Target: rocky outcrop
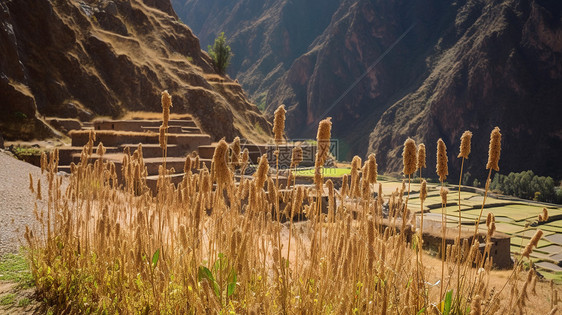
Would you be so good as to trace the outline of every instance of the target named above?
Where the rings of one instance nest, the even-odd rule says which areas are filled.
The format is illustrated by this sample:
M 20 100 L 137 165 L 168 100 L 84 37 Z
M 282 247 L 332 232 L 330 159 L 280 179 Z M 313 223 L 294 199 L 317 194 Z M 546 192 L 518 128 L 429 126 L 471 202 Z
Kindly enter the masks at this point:
M 464 169 L 482 179 L 486 174 L 484 168 L 486 164 L 489 135 L 495 125 L 502 129 L 503 137 L 500 171 L 504 173 L 532 169 L 542 174 L 562 178 L 562 169 L 557 162 L 562 142 L 562 108 L 559 103 L 562 98 L 562 3 L 550 1 L 503 1 L 497 2 L 469 1 L 458 10 L 452 24 L 437 42 L 428 73 L 416 88 L 391 106 L 381 117 L 370 137 L 369 150 L 378 154 L 380 167 L 385 171 L 401 169 L 400 146 L 409 135 L 419 142 L 425 142 L 428 146 L 429 175 L 433 175 L 436 142 L 441 136 L 448 147 L 451 175 L 457 181 L 461 162 L 456 157 L 459 151 L 460 137 L 464 130 L 473 130 L 473 150 Z
M 254 140 L 266 139 L 270 132 L 269 124 L 255 106 L 249 102 L 241 88 L 227 77 L 222 80 L 227 86 L 221 89 L 208 81 L 207 77 L 216 75 L 209 56 L 201 51 L 198 40 L 187 26 L 178 21 L 170 2 L 145 0 L 115 1 L 36 0 L 32 1 L 9 1 L 0 3 L 0 96 L 2 115 L 0 123 L 5 130 L 17 119 L 40 126 L 44 125 L 39 117 L 50 116 L 88 120 L 97 115 L 117 117 L 130 110 L 160 111 L 160 92 L 166 88 L 173 95 L 173 112 L 192 114 L 203 130 L 217 139 L 223 137 L 232 138 L 237 135 Z M 25 138 L 50 136 L 38 128 L 27 133 L 6 132 L 6 136 Z M 261 134 L 255 133 L 256 125 L 261 127 Z M 229 97 L 233 92 L 238 98 Z
M 229 1 L 173 0 L 181 18 L 196 25 L 195 33 L 212 38 L 210 30 L 225 31 L 239 60 L 231 69 L 231 75 L 236 76 L 257 102 L 261 102 L 269 115 L 281 104 L 288 106 L 287 129 L 290 138 L 314 137 L 318 120 L 331 115 L 334 121 L 332 136 L 340 140 L 341 158 L 348 159 L 354 154 L 375 153 L 382 172 L 400 172 L 402 143 L 409 136 L 428 145 L 428 164 L 432 169 L 435 159 L 435 142 L 442 137 L 448 145 L 451 177 L 456 177 L 461 165 L 456 157 L 462 132 L 466 129 L 474 131 L 473 151 L 465 169 L 475 176 L 483 176 L 489 133 L 496 124 L 504 131 L 503 151 L 500 165 L 502 172 L 532 169 L 541 174 L 562 177 L 562 168 L 557 167 L 558 148 L 562 143 L 562 127 L 556 121 L 560 116 L 562 23 L 561 19 L 562 5 L 559 1 L 533 0 L 460 1 L 350 0 L 313 4 L 324 11 L 317 15 L 301 8 L 298 13 L 287 9 L 292 1 L 275 0 L 260 2 L 247 0 Z M 310 23 L 314 26 L 304 50 L 295 50 L 293 54 L 285 54 L 283 47 L 292 47 L 296 37 L 266 31 L 285 28 L 282 17 L 289 13 L 294 24 Z M 330 16 L 318 24 L 310 19 L 316 16 Z M 424 176 L 435 176 L 431 168 Z M 267 66 L 265 60 L 274 62 Z

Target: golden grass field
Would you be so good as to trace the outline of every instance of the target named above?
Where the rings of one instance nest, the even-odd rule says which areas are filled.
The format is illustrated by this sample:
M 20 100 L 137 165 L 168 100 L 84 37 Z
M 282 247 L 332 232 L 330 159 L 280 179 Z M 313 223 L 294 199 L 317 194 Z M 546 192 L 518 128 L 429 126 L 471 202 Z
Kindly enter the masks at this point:
M 288 189 L 281 189 L 274 171 L 276 163 L 262 156 L 252 179 L 235 180 L 235 173 L 243 173 L 248 163 L 248 152 L 220 140 L 210 169 L 197 164 L 191 155 L 186 158 L 183 181 L 177 186 L 170 183 L 165 165 L 161 167 L 157 193 L 153 195 L 147 188 L 141 146 L 132 154 L 125 157 L 122 171 L 123 179 L 118 178 L 114 164 L 103 160 L 104 149 L 101 143 L 96 150 L 99 159 L 89 164 L 95 136 L 93 132 L 82 154 L 81 164 L 73 165 L 68 187 L 61 189 L 61 180 L 56 174 L 58 160 L 56 151 L 41 160 L 45 178 L 30 180 L 30 189 L 49 206 L 35 211 L 40 228 L 26 230 L 33 276 L 40 295 L 54 312 L 183 314 L 187 313 L 312 314 L 504 314 L 537 312 L 556 314 L 558 306 L 558 287 L 539 279 L 529 264 L 529 255 L 540 240 L 540 231 L 525 243 L 512 271 L 494 271 L 488 255 L 491 245 L 490 239 L 496 228 L 494 216 L 488 215 L 481 244 L 457 241 L 439 254 L 444 260 L 425 255 L 420 246 L 423 224 L 408 241 L 403 230 L 411 218 L 408 183 L 379 198 L 373 197 L 373 192 L 386 190 L 381 183 L 377 183 L 376 161 L 373 155 L 363 163 L 358 157 L 354 158 L 350 175 L 344 178 L 342 189 L 336 190 L 331 180 L 324 181 L 320 172 L 315 172 L 315 186 L 289 185 Z M 321 122 L 318 140 L 319 152 L 325 152 L 323 146 L 332 123 L 327 120 Z M 390 219 L 397 228 L 383 228 L 382 201 L 389 201 Z M 416 171 L 420 161 L 418 152 L 412 165 L 405 159 L 405 173 Z M 422 207 L 427 193 L 424 182 L 421 186 L 418 207 Z M 48 180 L 50 190 L 36 190 L 38 180 Z M 321 192 L 328 191 L 326 211 L 322 212 Z M 320 171 L 326 158 L 320 153 L 317 157 L 316 169 Z M 448 196 L 443 190 L 441 198 L 455 199 L 454 190 Z M 295 151 L 293 167 L 298 166 L 299 156 Z M 276 121 L 274 131 L 282 130 Z M 165 146 L 165 133 L 159 142 Z

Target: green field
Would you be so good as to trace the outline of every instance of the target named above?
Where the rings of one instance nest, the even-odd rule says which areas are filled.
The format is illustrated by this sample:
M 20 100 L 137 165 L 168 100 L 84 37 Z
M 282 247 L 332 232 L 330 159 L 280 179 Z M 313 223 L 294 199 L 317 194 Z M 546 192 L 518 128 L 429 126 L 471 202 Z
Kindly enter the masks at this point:
M 552 279 L 562 284 L 562 273 L 558 271 L 556 264 L 562 253 L 562 242 L 556 242 L 561 238 L 552 238 L 557 233 L 562 233 L 562 219 L 535 226 L 530 226 L 535 224 L 539 215 L 544 207 L 548 208 L 549 216 L 562 216 L 562 207 L 545 206 L 540 204 L 536 204 L 522 200 L 507 200 L 487 197 L 486 206 L 482 212 L 480 231 L 485 232 L 486 228 L 484 223 L 489 212 L 495 215 L 496 221 L 496 230 L 511 236 L 511 251 L 516 258 L 539 228 L 544 231 L 543 238 L 539 241 L 538 246 L 531 255 L 532 260 L 547 279 Z M 461 214 L 463 226 L 473 228 L 475 222 L 480 214 L 483 196 L 473 192 L 461 192 Z M 424 203 L 424 208 L 432 208 L 427 219 L 440 221 L 441 207 L 441 199 L 439 195 L 437 185 L 429 185 L 430 192 Z M 447 219 L 447 227 L 454 229 L 458 220 L 458 205 L 451 205 L 446 207 Z M 453 186 L 449 186 L 448 203 L 458 203 L 458 193 Z M 420 203 L 418 194 L 411 197 L 409 204 L 413 210 L 419 211 Z M 549 241 L 544 237 L 551 236 Z
M 323 168 L 322 170 L 324 178 L 325 177 L 341 177 L 346 174 L 350 174 L 351 170 L 350 168 Z M 315 169 L 311 168 L 307 169 L 298 169 L 293 173 L 298 177 L 314 177 L 315 171 Z

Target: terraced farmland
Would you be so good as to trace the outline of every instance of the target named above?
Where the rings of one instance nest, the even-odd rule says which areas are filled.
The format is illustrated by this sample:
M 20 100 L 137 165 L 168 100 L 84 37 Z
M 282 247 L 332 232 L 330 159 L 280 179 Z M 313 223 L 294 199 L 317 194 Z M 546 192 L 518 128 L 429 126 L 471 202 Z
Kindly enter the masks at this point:
M 493 213 L 496 219 L 496 230 L 511 236 L 511 252 L 513 259 L 517 258 L 537 229 L 543 230 L 544 234 L 538 245 L 537 250 L 532 253 L 531 257 L 539 272 L 548 279 L 552 279 L 562 284 L 562 207 L 558 205 L 547 205 L 511 198 L 502 199 L 503 196 L 493 196 L 486 199 L 485 207 L 482 212 L 481 223 L 484 223 L 489 212 Z M 461 217 L 463 226 L 473 226 L 479 216 L 482 205 L 483 196 L 474 192 L 461 191 Z M 429 212 L 425 217 L 430 220 L 440 220 L 441 206 L 441 200 L 437 192 L 438 187 L 433 185 L 424 204 L 424 210 Z M 448 205 L 445 209 L 447 214 L 447 227 L 455 228 L 458 221 L 458 191 L 451 185 L 448 197 Z M 417 194 L 412 194 L 408 206 L 419 213 L 420 201 Z M 544 207 L 549 212 L 549 220 L 544 223 L 538 223 L 538 217 Z M 399 182 L 386 182 L 389 190 L 399 186 Z

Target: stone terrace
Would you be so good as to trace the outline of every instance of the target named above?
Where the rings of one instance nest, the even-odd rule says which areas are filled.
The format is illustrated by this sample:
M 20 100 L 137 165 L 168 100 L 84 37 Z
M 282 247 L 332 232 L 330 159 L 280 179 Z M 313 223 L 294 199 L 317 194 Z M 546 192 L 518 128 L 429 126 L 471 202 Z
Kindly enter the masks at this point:
M 156 184 L 159 166 L 164 163 L 163 151 L 159 144 L 159 128 L 162 123 L 162 120 L 98 120 L 80 130 L 74 130 L 69 133 L 71 140 L 71 146 L 59 148 L 59 154 L 60 162 L 59 171 L 69 172 L 71 162 L 79 163 L 82 147 L 89 141 L 89 132 L 94 130 L 96 136 L 95 147 L 101 142 L 107 149 L 104 159 L 116 163 L 116 169 L 120 174 L 125 149 L 132 153 L 142 143 L 144 162 L 147 168 L 148 177 L 147 184 L 154 188 Z M 197 151 L 200 146 L 207 146 L 212 144 L 211 136 L 203 133 L 193 119 L 183 119 L 181 120 L 169 120 L 167 153 L 166 164 L 169 169 L 173 168 L 177 171 L 182 171 L 186 156 L 193 151 Z M 210 167 L 210 158 L 204 158 L 200 161 Z M 94 153 L 92 159 L 99 158 Z
M 116 164 L 117 175 L 121 176 L 121 167 L 124 156 L 123 152 L 127 150 L 132 153 L 142 143 L 144 163 L 147 169 L 147 186 L 155 192 L 158 176 L 158 168 L 164 163 L 163 152 L 159 144 L 159 128 L 162 123 L 162 120 L 99 120 L 86 125 L 82 125 L 81 129 L 69 131 L 71 146 L 59 148 L 59 171 L 70 172 L 70 164 L 79 162 L 83 146 L 87 144 L 90 131 L 94 131 L 96 140 L 93 146 L 97 146 L 101 141 L 106 148 L 106 153 L 103 158 Z M 183 178 L 183 167 L 187 155 L 196 150 L 200 158 L 201 168 L 203 163 L 209 168 L 217 143 L 212 141 L 210 135 L 203 133 L 194 120 L 190 119 L 169 120 L 167 153 L 166 158 L 166 168 L 175 170 L 175 174 L 170 177 L 171 181 L 176 184 Z M 277 148 L 273 145 L 263 144 L 241 143 L 242 150 L 248 148 L 251 162 L 255 164 L 262 155 L 266 155 L 272 167 L 276 164 L 273 152 L 277 149 L 280 151 L 279 168 L 289 168 L 292 144 L 284 145 Z M 90 159 L 98 159 L 98 155 L 94 154 Z

